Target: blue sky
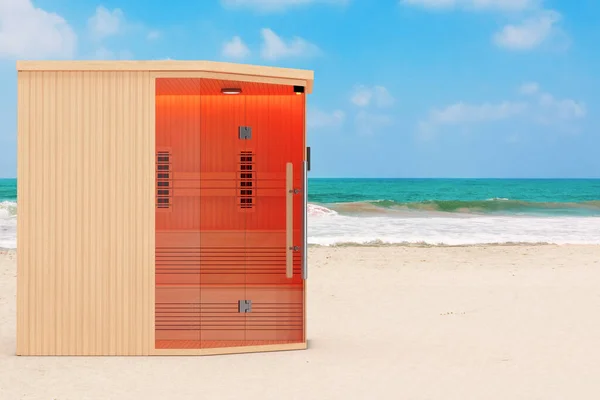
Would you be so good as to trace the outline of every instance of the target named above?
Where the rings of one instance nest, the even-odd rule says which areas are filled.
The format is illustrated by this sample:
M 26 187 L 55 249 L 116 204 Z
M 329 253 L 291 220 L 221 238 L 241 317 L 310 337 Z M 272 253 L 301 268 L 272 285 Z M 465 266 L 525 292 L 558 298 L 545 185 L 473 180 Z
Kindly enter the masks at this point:
M 600 25 L 600 2 L 596 0 L 253 0 L 172 0 L 168 2 L 61 0 L 0 0 L 0 177 L 16 176 L 16 59 L 201 59 L 313 69 L 315 73 L 314 93 L 308 97 L 308 138 L 313 154 L 313 177 L 600 177 L 600 73 Z

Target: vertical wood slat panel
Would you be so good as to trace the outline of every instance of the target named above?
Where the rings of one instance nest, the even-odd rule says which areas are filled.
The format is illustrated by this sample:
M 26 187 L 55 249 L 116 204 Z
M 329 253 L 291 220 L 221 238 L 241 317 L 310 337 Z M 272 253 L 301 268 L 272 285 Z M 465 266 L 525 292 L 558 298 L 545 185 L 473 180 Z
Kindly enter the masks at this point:
M 71 109 L 76 112 L 76 117 L 72 119 L 71 144 L 69 155 L 71 162 L 71 186 L 63 194 L 69 193 L 72 206 L 69 208 L 71 233 L 72 237 L 69 242 L 78 249 L 85 249 L 84 251 L 72 251 L 72 262 L 76 271 L 74 275 L 75 279 L 71 280 L 71 292 L 75 297 L 69 301 L 76 303 L 73 308 L 73 314 L 69 317 L 73 321 L 74 349 L 74 354 L 79 355 L 83 354 L 84 342 L 83 332 L 84 308 L 89 294 L 84 291 L 84 282 L 89 276 L 89 264 L 83 264 L 82 257 L 87 251 L 82 242 L 82 237 L 87 228 L 82 226 L 82 215 L 88 212 L 82 204 L 84 157 L 82 153 L 82 144 L 83 136 L 82 125 L 84 116 L 83 111 L 83 88 L 84 72 L 77 72 L 74 76 L 70 91 L 70 96 L 72 104 Z
M 94 164 L 97 168 L 96 175 L 96 179 L 92 184 L 91 190 L 95 193 L 103 194 L 104 176 L 106 166 L 103 161 L 104 145 L 104 141 L 105 135 L 102 134 L 105 128 L 104 123 L 104 112 L 103 99 L 105 92 L 103 83 L 103 73 L 98 73 L 92 86 L 95 91 L 96 114 L 95 121 L 98 132 L 94 137 L 95 151 L 94 160 Z M 95 283 L 95 294 L 94 298 L 99 299 L 104 297 L 104 274 L 106 270 L 102 262 L 102 257 L 106 255 L 105 247 L 103 242 L 96 242 L 93 265 L 95 273 L 94 275 Z M 94 202 L 97 208 L 96 213 L 97 217 L 94 223 L 93 229 L 103 232 L 105 219 L 104 210 L 104 200 L 100 204 Z M 96 326 L 106 326 L 104 322 L 104 302 L 100 301 L 95 301 L 94 314 L 96 317 Z M 104 335 L 98 330 L 96 334 L 96 353 L 101 354 L 104 347 Z
M 54 289 L 56 286 L 56 274 L 52 269 L 52 265 L 56 265 L 54 255 L 56 251 L 56 236 L 52 234 L 52 229 L 56 224 L 56 212 L 52 212 L 48 215 L 47 225 L 45 230 L 47 239 L 49 238 L 45 247 L 46 253 L 44 259 L 49 260 L 53 263 L 45 266 L 44 282 L 45 280 L 44 311 L 46 315 L 44 325 L 49 329 L 45 335 L 44 350 L 44 354 L 49 354 L 51 348 L 56 346 L 56 319 L 50 316 L 53 308 L 56 309 L 56 297 L 57 293 Z M 45 180 L 45 195 L 52 199 L 56 199 L 56 195 L 55 186 L 52 181 L 52 177 L 56 176 L 56 165 L 58 160 L 56 156 L 56 140 L 57 136 L 56 123 L 56 102 L 47 94 L 52 93 L 56 82 L 56 72 L 45 72 L 43 77 L 44 85 L 44 124 L 48 130 L 48 146 L 45 151 L 45 156 L 47 153 L 45 172 L 47 174 Z M 49 297 L 52 297 L 51 302 Z
M 84 73 L 82 76 L 82 81 L 78 91 L 78 101 L 80 101 L 82 106 L 81 114 L 82 118 L 80 129 L 82 137 L 79 147 L 82 160 L 81 172 L 78 180 L 81 184 L 80 203 L 84 212 L 80 215 L 79 223 L 82 228 L 80 240 L 81 246 L 88 250 L 81 254 L 80 262 L 84 265 L 91 265 L 91 251 L 89 239 L 89 230 L 84 227 L 90 227 L 90 213 L 84 211 L 90 209 L 89 197 L 90 191 L 90 182 L 86 177 L 90 176 L 90 138 L 91 134 L 90 129 L 91 116 L 90 111 L 90 101 L 83 101 L 83 97 L 91 95 L 91 80 L 94 73 Z M 83 338 L 82 349 L 88 349 L 89 352 L 93 352 L 93 330 L 91 326 L 90 321 L 93 315 L 89 312 L 93 297 L 91 290 L 92 270 L 88 270 L 86 276 L 82 276 L 82 290 L 83 294 L 82 303 L 82 334 Z
M 148 355 L 154 352 L 154 115 L 153 82 L 149 72 L 20 72 L 18 82 L 19 103 L 18 122 L 18 300 L 17 355 Z
M 77 82 L 77 72 L 69 74 L 68 83 L 60 93 L 68 98 L 67 126 L 64 133 L 67 137 L 64 156 L 66 163 L 66 170 L 60 180 L 64 180 L 65 188 L 60 200 L 66 204 L 66 211 L 63 222 L 64 226 L 64 233 L 62 250 L 65 254 L 63 279 L 65 283 L 65 292 L 60 307 L 65 309 L 66 329 L 64 336 L 69 338 L 65 344 L 65 351 L 69 354 L 76 355 L 76 342 L 77 338 L 75 332 L 76 295 L 75 288 L 77 273 L 77 269 L 75 257 L 76 252 L 71 250 L 77 248 L 73 242 L 75 228 L 73 215 L 75 211 L 73 197 L 76 193 L 73 180 L 74 170 L 77 166 L 77 156 L 73 150 L 73 138 L 76 134 L 76 114 L 78 113 L 76 101 L 74 94 Z M 34 134 L 43 134 L 43 127 Z
M 28 114 L 25 108 L 26 101 L 29 97 L 29 71 L 18 75 L 18 109 L 21 110 L 18 114 L 18 127 L 28 134 L 18 135 L 17 140 L 17 152 L 19 155 L 19 163 L 17 169 L 17 198 L 28 200 L 30 191 L 29 192 L 28 180 L 25 179 L 29 163 L 29 152 L 25 152 L 24 149 L 30 149 L 29 133 L 29 121 Z M 17 309 L 22 310 L 28 307 L 28 299 L 25 292 L 28 287 L 28 274 L 26 269 L 22 268 L 17 263 Z M 29 330 L 30 325 L 25 314 L 21 312 L 17 314 L 17 332 L 16 345 L 18 354 L 26 352 L 29 347 L 29 342 L 25 335 Z M 24 212 L 17 212 L 17 223 L 19 227 L 17 231 L 17 242 L 23 243 L 25 238 L 30 232 L 28 221 L 30 210 L 27 203 L 25 201 L 20 207 Z M 23 246 L 17 246 L 17 257 L 19 261 L 25 264 L 29 263 L 29 250 Z
M 102 137 L 101 149 L 103 149 L 102 156 L 102 172 L 101 179 L 103 190 L 99 190 L 101 196 L 102 202 L 100 206 L 103 215 L 102 226 L 102 231 L 111 232 L 110 227 L 110 207 L 108 203 L 110 198 L 110 179 L 111 165 L 110 154 L 111 150 L 110 145 L 111 127 L 110 121 L 111 117 L 110 112 L 110 98 L 111 86 L 110 77 L 111 73 L 109 71 L 101 78 L 107 82 L 101 86 L 105 87 L 102 99 L 102 123 L 103 129 L 100 133 Z M 102 297 L 104 300 L 102 303 L 102 317 L 101 322 L 102 326 L 106 327 L 107 333 L 102 336 L 102 348 L 107 355 L 110 355 L 110 337 L 112 333 L 112 327 L 110 324 L 110 306 L 111 298 L 109 289 L 112 258 L 111 255 L 111 240 L 104 240 L 101 252 L 104 259 L 104 265 L 98 266 L 103 270 L 102 279 Z
M 153 166 L 143 170 L 144 178 L 144 182 L 151 181 L 152 185 L 141 185 L 142 197 L 152 204 L 152 211 L 146 209 L 143 218 L 144 221 L 143 232 L 153 232 L 149 235 L 143 235 L 145 241 L 148 240 L 144 248 L 145 251 L 144 256 L 150 255 L 151 257 L 147 262 L 151 263 L 152 269 L 146 268 L 143 271 L 145 285 L 141 286 L 144 291 L 143 299 L 149 298 L 150 302 L 144 303 L 150 310 L 141 314 L 145 318 L 143 322 L 146 329 L 142 332 L 145 345 L 153 354 L 155 346 L 155 272 L 155 213 L 154 209 L 155 185 L 155 175 L 154 171 L 155 159 L 155 128 L 156 114 L 155 105 L 156 101 L 155 90 L 155 79 L 146 79 L 148 85 L 140 85 L 144 94 L 140 97 L 144 100 L 142 110 L 144 121 L 150 121 L 152 128 L 149 130 L 150 134 L 142 136 L 144 147 L 148 151 L 144 153 L 147 158 L 144 165 Z M 145 218 L 147 212 L 152 213 L 153 218 Z
M 122 301 L 124 305 L 122 317 L 124 323 L 122 328 L 124 331 L 121 354 L 132 355 L 131 348 L 134 347 L 134 342 L 130 340 L 131 331 L 135 329 L 131 324 L 131 316 L 130 309 L 135 297 L 130 296 L 136 292 L 136 288 L 130 278 L 130 268 L 132 261 L 130 255 L 134 248 L 133 244 L 130 239 L 135 225 L 135 223 L 129 219 L 133 210 L 131 204 L 136 201 L 130 196 L 132 182 L 130 178 L 131 171 L 124 162 L 122 173 L 123 177 L 123 202 L 124 206 L 122 217 L 123 223 L 133 228 L 132 229 L 124 230 L 122 240 L 124 249 L 123 254 L 121 275 L 123 295 Z M 122 102 L 121 109 L 124 115 L 128 115 L 131 117 L 121 119 L 121 129 L 122 151 L 121 156 L 123 160 L 131 152 L 131 148 L 130 144 L 131 138 L 127 133 L 136 129 L 130 125 L 135 111 L 131 112 L 129 108 L 132 99 L 130 97 L 130 84 L 133 78 L 131 73 L 127 72 L 122 74 L 123 78 L 120 83 L 123 93 L 121 97 Z
M 63 255 L 64 253 L 60 247 L 56 247 L 56 254 L 53 260 L 55 267 L 55 302 L 54 306 L 56 310 L 56 331 L 62 331 L 65 321 L 63 308 L 61 306 L 64 293 L 64 268 Z M 56 144 L 54 152 L 56 156 L 55 171 L 56 176 L 64 176 L 67 170 L 64 165 L 65 159 L 65 151 L 64 153 L 66 138 L 62 135 L 57 135 L 56 140 Z M 66 96 L 58 96 L 55 100 L 55 111 L 56 115 L 55 128 L 57 132 L 64 129 L 64 124 L 69 118 L 64 114 L 69 107 L 65 107 Z M 56 221 L 64 221 L 67 212 L 64 201 L 57 203 L 55 209 Z M 62 180 L 55 180 L 54 184 L 55 190 L 55 199 L 59 199 L 60 195 L 67 189 Z M 56 353 L 60 355 L 63 351 L 63 341 L 56 337 Z M 59 224 L 56 230 L 56 236 L 63 239 L 65 232 L 63 228 L 64 224 Z M 58 71 L 55 85 L 64 79 L 64 74 Z M 53 90 L 56 91 L 56 86 Z
M 33 351 L 42 354 L 42 346 L 40 342 L 44 335 L 41 319 L 43 315 L 40 305 L 40 301 L 42 294 L 42 266 L 44 261 L 42 253 L 44 249 L 42 239 L 44 227 L 44 211 L 42 202 L 36 201 L 34 204 L 35 209 L 33 230 L 35 237 L 34 246 L 40 250 L 33 252 L 34 258 L 34 268 L 33 275 L 35 282 L 35 286 L 30 289 L 33 291 L 33 311 L 34 323 L 33 327 L 34 331 L 33 338 Z M 33 161 L 30 165 L 38 198 L 43 198 L 43 190 L 42 183 L 44 179 L 42 174 L 44 169 L 43 158 L 43 149 L 46 145 L 43 141 L 43 136 L 35 137 L 35 149 Z M 43 84 L 41 78 L 41 73 L 34 73 L 34 111 L 31 116 L 35 116 L 34 121 L 34 133 L 43 129 L 43 120 L 40 116 L 43 110 Z M 31 202 L 35 198 L 30 198 Z M 35 168 L 39 166 L 42 168 Z

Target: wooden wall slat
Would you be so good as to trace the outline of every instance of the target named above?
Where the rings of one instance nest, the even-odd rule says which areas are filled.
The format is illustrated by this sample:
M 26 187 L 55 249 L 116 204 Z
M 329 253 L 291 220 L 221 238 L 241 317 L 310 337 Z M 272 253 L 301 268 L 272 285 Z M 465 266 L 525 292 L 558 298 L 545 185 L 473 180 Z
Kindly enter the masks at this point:
M 18 135 L 17 142 L 18 161 L 17 176 L 17 193 L 18 199 L 29 199 L 29 182 L 23 179 L 28 168 L 31 148 L 28 135 Z M 23 310 L 29 307 L 28 296 L 24 296 L 29 286 L 29 275 L 27 270 L 23 268 L 18 263 L 17 268 L 17 310 Z M 17 314 L 17 323 L 16 328 L 19 334 L 16 339 L 16 347 L 17 353 L 22 353 L 29 345 L 29 338 L 25 335 L 29 330 L 30 324 L 25 313 L 21 312 Z M 22 211 L 17 213 L 17 223 L 19 228 L 17 231 L 17 242 L 23 243 L 22 238 L 26 237 L 30 231 L 28 218 L 30 215 L 30 208 L 28 202 L 21 202 L 18 209 Z M 30 96 L 30 72 L 25 72 L 18 75 L 18 110 L 24 110 L 27 100 Z M 23 111 L 18 113 L 18 128 L 29 132 L 29 122 L 28 115 Z M 17 246 L 17 257 L 20 262 L 26 264 L 29 262 L 29 252 L 22 246 Z M 24 149 L 30 149 L 26 153 Z
M 18 77 L 18 234 L 17 355 L 148 355 L 154 352 L 154 86 L 150 72 L 68 71 L 20 71 Z

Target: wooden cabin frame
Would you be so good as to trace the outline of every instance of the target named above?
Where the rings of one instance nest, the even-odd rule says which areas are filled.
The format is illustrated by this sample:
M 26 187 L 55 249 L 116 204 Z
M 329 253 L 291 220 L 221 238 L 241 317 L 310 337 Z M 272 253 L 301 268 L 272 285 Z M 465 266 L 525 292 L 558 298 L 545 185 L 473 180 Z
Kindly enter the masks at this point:
M 307 349 L 306 326 L 306 218 L 307 198 L 306 95 L 312 93 L 313 71 L 204 61 L 18 61 L 18 81 L 17 355 L 201 355 Z M 241 191 L 239 169 L 255 164 L 256 192 Z M 253 210 L 240 210 L 240 198 L 252 193 Z M 238 98 L 223 93 L 228 86 L 242 89 Z M 161 178 L 164 165 L 171 165 L 169 179 Z M 291 158 L 286 163 L 281 154 L 288 150 Z M 278 142 L 269 148 L 267 136 Z M 215 140 L 222 135 L 227 146 Z

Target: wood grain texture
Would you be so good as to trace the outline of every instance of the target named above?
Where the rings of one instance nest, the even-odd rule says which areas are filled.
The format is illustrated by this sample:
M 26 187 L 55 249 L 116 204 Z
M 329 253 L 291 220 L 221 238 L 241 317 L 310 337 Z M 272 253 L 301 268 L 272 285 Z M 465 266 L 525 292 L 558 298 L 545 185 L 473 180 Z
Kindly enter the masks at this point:
M 154 83 L 148 72 L 94 72 L 28 71 L 19 73 L 18 148 L 18 300 L 17 355 L 148 355 L 154 346 L 154 121 Z
M 287 79 L 305 82 L 306 93 L 311 93 L 314 79 L 314 72 L 309 70 L 296 69 L 233 63 L 208 61 L 179 61 L 173 60 L 151 61 L 89 61 L 85 60 L 75 61 L 53 61 L 17 61 L 16 65 L 17 71 L 143 71 L 147 72 L 151 71 L 166 72 L 186 72 L 185 77 L 198 77 L 219 79 L 217 75 L 237 75 L 242 81 L 254 77 L 259 77 L 267 83 L 284 83 L 280 81 L 269 82 L 269 79 Z M 217 74 L 212 76 L 191 76 L 190 72 Z M 233 79 L 224 77 L 222 79 Z

